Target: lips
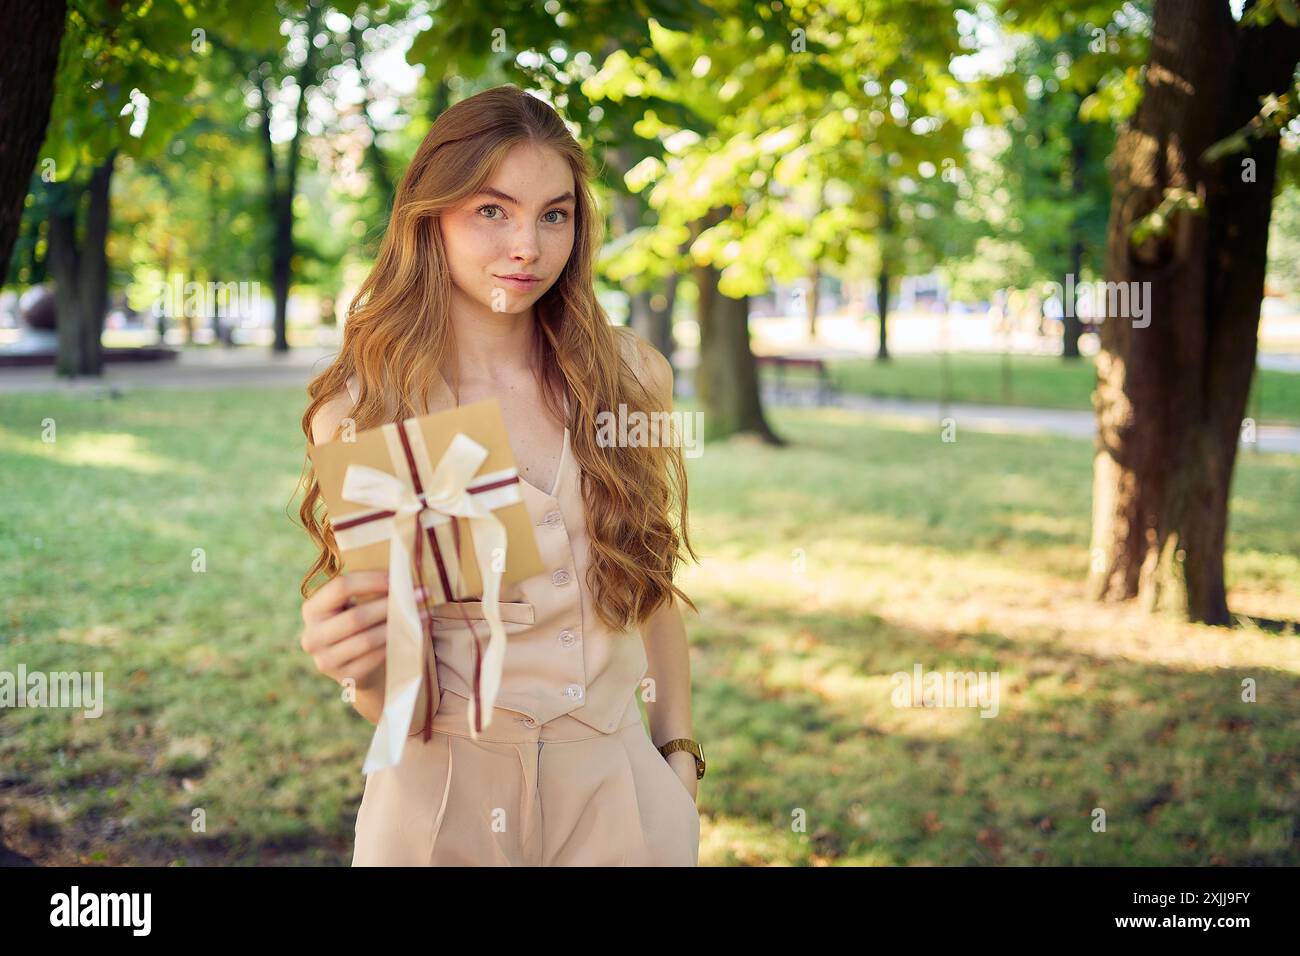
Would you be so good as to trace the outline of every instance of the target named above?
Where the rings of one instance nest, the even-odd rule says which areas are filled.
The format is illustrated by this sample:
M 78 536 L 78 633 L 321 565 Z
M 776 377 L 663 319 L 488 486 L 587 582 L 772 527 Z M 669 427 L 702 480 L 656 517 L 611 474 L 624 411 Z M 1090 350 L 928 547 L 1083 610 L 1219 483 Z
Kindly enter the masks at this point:
M 536 288 L 540 284 L 541 279 L 537 277 L 523 278 L 515 276 L 494 276 L 509 288 L 523 291 Z

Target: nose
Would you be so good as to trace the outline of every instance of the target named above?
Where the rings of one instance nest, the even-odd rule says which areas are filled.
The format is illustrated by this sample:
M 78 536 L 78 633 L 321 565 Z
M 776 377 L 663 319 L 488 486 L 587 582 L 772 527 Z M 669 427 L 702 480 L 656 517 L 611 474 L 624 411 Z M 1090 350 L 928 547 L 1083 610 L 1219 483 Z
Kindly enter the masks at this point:
M 528 264 L 536 261 L 539 256 L 539 244 L 536 226 L 530 223 L 520 223 L 512 233 L 510 243 L 512 261 L 522 264 Z

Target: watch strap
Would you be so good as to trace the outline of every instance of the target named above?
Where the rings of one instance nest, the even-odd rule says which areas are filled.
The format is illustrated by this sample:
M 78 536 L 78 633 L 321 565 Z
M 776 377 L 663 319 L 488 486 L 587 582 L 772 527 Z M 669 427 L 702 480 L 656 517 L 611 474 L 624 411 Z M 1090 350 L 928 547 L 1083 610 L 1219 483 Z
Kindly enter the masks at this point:
M 706 767 L 702 748 L 698 742 L 690 738 L 675 738 L 657 747 L 662 756 L 666 758 L 670 754 L 679 750 L 691 753 L 695 759 L 696 765 L 697 779 L 703 778 Z

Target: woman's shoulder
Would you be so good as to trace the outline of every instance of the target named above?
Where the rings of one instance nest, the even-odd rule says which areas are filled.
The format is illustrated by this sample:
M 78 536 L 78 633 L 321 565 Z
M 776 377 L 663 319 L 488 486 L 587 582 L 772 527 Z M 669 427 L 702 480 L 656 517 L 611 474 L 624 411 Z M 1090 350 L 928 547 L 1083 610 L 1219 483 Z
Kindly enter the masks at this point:
M 312 442 L 316 445 L 323 444 L 334 439 L 339 427 L 356 405 L 356 393 L 354 389 L 354 380 L 349 377 L 347 390 L 341 389 L 325 401 L 313 414 L 311 422 Z

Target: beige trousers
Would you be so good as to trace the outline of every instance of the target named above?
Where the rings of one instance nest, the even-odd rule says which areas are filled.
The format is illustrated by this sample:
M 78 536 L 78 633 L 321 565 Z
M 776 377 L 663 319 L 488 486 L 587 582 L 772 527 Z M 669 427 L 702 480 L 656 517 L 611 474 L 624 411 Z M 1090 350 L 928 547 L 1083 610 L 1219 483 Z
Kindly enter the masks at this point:
M 469 735 L 466 697 L 444 689 L 427 744 L 419 734 L 408 738 L 400 764 L 369 774 L 356 821 L 353 866 L 697 866 L 701 822 L 694 799 L 648 737 L 635 698 L 629 695 L 628 708 L 619 727 L 606 735 L 566 715 L 540 725 L 531 716 L 496 707 L 492 721 L 475 742 Z

